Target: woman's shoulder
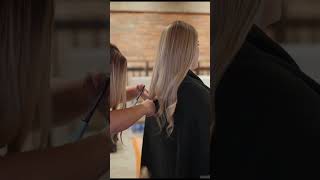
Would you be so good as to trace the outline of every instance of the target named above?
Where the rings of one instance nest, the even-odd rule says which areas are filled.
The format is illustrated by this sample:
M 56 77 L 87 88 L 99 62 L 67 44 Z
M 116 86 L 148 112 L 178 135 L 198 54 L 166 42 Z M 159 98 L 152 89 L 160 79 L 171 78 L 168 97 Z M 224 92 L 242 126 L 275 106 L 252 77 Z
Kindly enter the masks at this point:
M 292 63 L 281 57 L 278 57 L 263 51 L 249 43 L 245 43 L 222 77 L 215 93 L 218 102 L 227 103 L 226 99 L 232 100 L 234 98 L 242 98 L 243 101 L 255 101 L 259 98 L 259 103 L 265 103 L 262 101 L 279 101 L 279 98 L 282 98 L 291 94 L 315 94 L 316 87 L 312 87 L 305 79 L 306 79 L 301 70 Z M 266 97 L 268 98 L 261 99 L 261 97 Z M 292 100 L 295 96 L 290 97 Z M 263 96 L 260 94 L 266 94 Z
M 190 126 L 208 125 L 210 117 L 209 118 L 210 111 L 210 107 L 211 101 L 209 88 L 205 86 L 200 79 L 187 77 L 182 83 L 179 88 L 178 93 L 177 107 L 175 117 L 180 120 L 175 122 L 183 122 L 182 124 Z
M 179 87 L 178 94 L 178 102 L 192 103 L 200 103 L 209 102 L 210 98 L 210 92 L 208 87 L 199 79 L 197 79 L 190 77 L 187 76 L 184 80 Z
M 205 94 L 209 94 L 209 88 L 200 80 L 195 79 L 188 77 L 186 77 L 179 87 L 178 94 L 182 93 L 182 94 L 186 93 Z
M 295 73 L 291 73 L 297 70 L 280 58 L 267 53 L 257 48 L 253 45 L 246 42 L 235 57 L 234 61 L 230 64 L 228 68 L 224 74 L 218 87 L 219 88 L 220 84 L 225 84 L 226 82 L 234 84 L 236 84 L 238 88 L 252 88 L 252 86 L 270 85 L 265 82 L 269 82 L 282 81 L 281 76 L 284 76 L 290 73 L 293 78 Z M 242 87 L 237 85 L 242 84 Z

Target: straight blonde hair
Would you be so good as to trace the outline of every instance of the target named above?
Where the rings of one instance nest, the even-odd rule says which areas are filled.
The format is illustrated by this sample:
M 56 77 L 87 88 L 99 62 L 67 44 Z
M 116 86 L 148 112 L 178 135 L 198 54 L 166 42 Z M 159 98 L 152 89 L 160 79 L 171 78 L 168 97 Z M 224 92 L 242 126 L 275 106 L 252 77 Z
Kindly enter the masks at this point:
M 213 51 L 217 52 L 213 60 L 212 67 L 211 75 L 213 84 L 212 83 L 213 118 L 213 125 L 211 129 L 211 135 L 215 124 L 215 92 L 218 85 L 224 73 L 233 60 L 234 57 L 240 49 L 244 42 L 248 34 L 254 23 L 257 14 L 259 9 L 260 9 L 262 0 L 215 0 L 212 6 L 216 9 L 213 12 L 213 21 L 215 24 L 215 31 L 213 45 Z
M 122 54 L 118 48 L 113 44 L 110 43 L 110 51 L 111 71 L 111 78 L 110 87 L 111 85 L 110 94 L 110 109 L 113 110 L 118 109 L 122 109 L 126 108 L 126 95 L 127 75 L 127 59 Z M 122 140 L 122 133 L 121 131 L 120 136 L 121 142 Z M 112 134 L 112 136 L 114 136 L 118 137 L 118 134 Z M 112 137 L 112 143 L 116 143 Z
M 154 67 L 153 72 L 150 89 L 150 97 L 159 100 L 159 110 L 156 115 L 159 126 L 162 127 L 166 121 L 169 125 L 166 128 L 167 134 L 171 136 L 174 126 L 174 120 L 173 116 L 176 108 L 177 101 L 177 97 L 178 89 L 183 80 L 193 64 L 195 59 L 198 37 L 197 31 L 191 25 L 181 21 L 175 21 L 165 28 L 161 34 L 160 41 Z
M 110 87 L 111 85 L 110 94 L 110 105 L 111 109 L 122 109 L 126 107 L 126 95 L 127 75 L 127 61 L 120 51 L 115 45 L 111 44 L 110 45 L 110 51 L 111 71 L 111 78 Z
M 1 39 L 0 44 L 0 80 L 1 84 L 0 93 L 0 120 L 1 124 L 0 129 L 0 142 L 6 143 L 9 152 L 16 152 L 25 150 L 26 146 L 26 140 L 30 137 L 33 144 L 33 148 L 45 148 L 48 144 L 48 140 L 50 124 L 50 70 L 51 48 L 51 39 L 53 28 L 54 6 L 52 0 L 43 0 L 39 1 L 27 0 L 22 1 L 1 1 L 0 6 L 0 35 Z M 31 133 L 36 129 L 39 134 Z

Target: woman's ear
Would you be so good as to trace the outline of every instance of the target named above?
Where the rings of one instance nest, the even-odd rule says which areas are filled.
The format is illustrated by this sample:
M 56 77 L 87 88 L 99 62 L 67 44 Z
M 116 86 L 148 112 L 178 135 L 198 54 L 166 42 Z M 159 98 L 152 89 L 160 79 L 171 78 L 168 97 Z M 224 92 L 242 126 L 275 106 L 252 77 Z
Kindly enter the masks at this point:
M 262 0 L 261 5 L 258 12 L 257 12 L 255 20 L 255 24 L 260 27 L 260 28 L 265 29 L 270 25 L 271 25 L 281 20 L 282 14 L 283 4 L 283 0 Z

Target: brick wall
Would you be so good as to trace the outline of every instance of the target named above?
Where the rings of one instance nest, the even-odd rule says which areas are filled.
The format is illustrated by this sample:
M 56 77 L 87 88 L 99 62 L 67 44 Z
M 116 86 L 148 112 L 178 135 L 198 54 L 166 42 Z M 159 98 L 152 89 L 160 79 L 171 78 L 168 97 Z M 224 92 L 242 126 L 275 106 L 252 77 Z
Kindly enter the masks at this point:
M 129 62 L 132 61 L 153 61 L 155 56 L 156 51 L 160 37 L 162 31 L 167 25 L 176 20 L 181 20 L 186 22 L 194 26 L 198 32 L 199 36 L 200 48 L 200 55 L 199 60 L 203 62 L 210 62 L 210 18 L 209 14 L 198 14 L 154 13 L 116 12 L 111 12 L 110 19 L 110 38 L 112 43 L 116 44 L 127 58 Z

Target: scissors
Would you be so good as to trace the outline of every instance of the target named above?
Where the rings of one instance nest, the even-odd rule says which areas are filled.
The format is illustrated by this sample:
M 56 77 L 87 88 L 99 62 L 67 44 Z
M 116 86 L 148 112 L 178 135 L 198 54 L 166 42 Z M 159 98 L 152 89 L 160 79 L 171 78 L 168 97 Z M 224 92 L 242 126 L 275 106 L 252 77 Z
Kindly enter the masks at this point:
M 139 99 L 144 91 L 145 87 L 145 85 L 144 85 L 142 90 L 141 90 L 139 95 L 136 99 L 136 101 L 134 105 L 136 105 L 137 104 Z
M 158 112 L 160 107 L 159 102 L 157 99 L 154 99 L 153 102 L 155 105 L 155 109 L 156 107 L 155 113 L 157 113 Z M 144 91 L 145 87 L 144 85 L 143 88 L 136 100 L 135 106 L 138 102 L 138 100 L 141 96 Z
M 93 115 L 95 111 L 101 102 L 102 99 L 106 99 L 103 97 L 105 97 L 107 89 L 109 82 L 107 78 L 105 80 L 101 90 L 94 102 L 93 104 L 86 114 L 84 118 L 80 122 L 80 126 L 78 131 L 75 135 L 75 136 L 74 140 L 77 141 L 82 138 L 87 129 L 90 122 L 91 118 Z M 107 118 L 106 115 L 105 118 Z M 106 120 L 107 122 L 107 119 Z

